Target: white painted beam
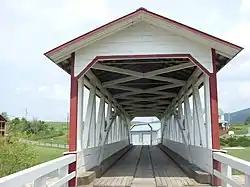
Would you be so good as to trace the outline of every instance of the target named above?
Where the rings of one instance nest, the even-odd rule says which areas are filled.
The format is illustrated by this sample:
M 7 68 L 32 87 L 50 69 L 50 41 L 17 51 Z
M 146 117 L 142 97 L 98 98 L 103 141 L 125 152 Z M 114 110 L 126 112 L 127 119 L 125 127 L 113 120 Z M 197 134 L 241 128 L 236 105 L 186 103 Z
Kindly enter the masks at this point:
M 149 72 L 144 74 L 145 77 L 150 77 L 161 74 L 166 73 L 172 72 L 188 68 L 196 66 L 195 65 L 195 64 L 191 62 L 187 62 L 189 63 L 184 63 L 177 65 L 172 66 L 165 68 L 163 68 Z
M 90 68 L 95 69 L 107 71 L 117 73 L 128 75 L 137 77 L 142 78 L 143 78 L 143 73 L 141 73 L 139 72 L 126 69 L 114 67 L 113 66 L 109 66 L 98 63 L 97 63 L 92 67 Z
M 84 96 L 84 82 L 83 78 L 80 78 L 78 81 L 78 103 L 77 120 L 77 151 L 81 151 L 83 148 L 83 124 L 84 126 L 83 118 L 83 114 Z
M 118 79 L 110 81 L 103 82 L 102 84 L 104 88 L 106 88 L 112 85 L 118 84 L 126 82 L 135 80 L 140 79 L 140 78 L 132 76 L 128 76 L 128 77 Z

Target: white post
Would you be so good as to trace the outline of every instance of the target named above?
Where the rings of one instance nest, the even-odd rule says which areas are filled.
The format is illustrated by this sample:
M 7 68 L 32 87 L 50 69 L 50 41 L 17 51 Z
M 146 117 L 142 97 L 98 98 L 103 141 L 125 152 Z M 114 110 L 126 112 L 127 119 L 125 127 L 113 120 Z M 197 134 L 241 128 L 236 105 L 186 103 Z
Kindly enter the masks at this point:
M 58 172 L 59 176 L 59 178 L 61 178 L 65 177 L 68 173 L 68 165 L 65 166 L 60 168 L 59 168 Z M 67 187 L 67 184 L 63 184 L 65 185 L 61 185 L 60 187 Z
M 78 80 L 78 105 L 77 122 L 77 151 L 81 151 L 83 148 L 83 118 L 83 114 L 84 94 L 84 81 L 83 77 Z
M 184 143 L 184 136 L 183 135 L 184 131 L 183 128 L 184 130 L 183 124 L 184 116 L 183 115 L 183 111 L 182 104 L 179 98 L 178 107 L 178 116 L 180 119 L 180 123 L 179 130 L 180 136 L 179 134 L 180 138 L 180 142 L 183 143 Z M 187 143 L 187 138 L 186 141 Z
M 205 112 L 205 119 L 206 135 L 206 142 L 207 140 L 206 144 L 209 149 L 212 149 L 212 140 L 211 135 L 212 137 L 211 132 L 212 132 L 211 129 L 211 117 L 210 100 L 210 92 L 209 79 L 208 75 L 204 74 L 203 73 L 204 79 L 204 96 Z
M 190 106 L 189 99 L 187 95 L 187 92 L 184 96 L 184 108 L 185 120 L 185 124 L 186 128 L 188 131 L 188 140 L 190 146 L 191 144 L 191 136 L 190 132 L 191 128 L 191 111 Z
M 106 120 L 107 124 L 110 122 L 112 114 L 112 105 L 109 101 L 108 103 L 107 116 Z M 111 143 L 112 141 L 112 135 L 110 132 L 108 135 L 108 139 L 107 143 Z
M 36 179 L 33 183 L 33 187 L 41 187 L 46 186 L 46 180 L 44 176 L 40 176 L 42 177 Z
M 245 187 L 249 187 L 250 185 L 250 175 L 245 174 Z
M 95 112 L 93 115 L 93 108 L 95 107 L 96 91 L 95 81 L 93 81 L 90 90 L 88 102 L 86 116 L 84 127 L 84 138 L 83 147 L 84 149 L 88 147 L 89 145 L 92 146 L 93 146 L 93 138 L 95 138 L 95 134 L 94 127 L 91 127 L 94 120 L 93 121 L 93 116 L 95 120 Z
M 98 115 L 97 124 L 98 128 L 96 129 L 97 133 L 97 143 L 98 145 L 103 138 L 104 131 L 105 119 L 105 98 L 103 95 L 100 99 L 99 109 L 98 111 Z
M 90 135 L 90 145 L 91 147 L 95 147 L 97 145 L 96 138 L 97 140 L 96 127 L 96 95 L 95 93 L 93 100 L 92 112 L 91 117 Z M 96 94 L 96 90 L 95 88 L 95 92 Z
M 116 137 L 118 137 L 117 134 L 117 127 L 119 123 L 119 116 L 116 116 L 115 121 L 114 119 L 114 123 L 111 130 L 112 134 L 112 142 L 116 142 L 120 140 Z
M 200 140 L 198 131 L 198 127 L 197 116 L 196 116 L 197 114 L 195 104 L 195 100 L 193 95 L 193 110 L 192 123 L 193 127 L 192 125 L 192 129 L 191 133 L 192 131 L 193 141 L 193 145 L 199 145 L 199 140 Z
M 232 169 L 229 165 L 222 163 L 221 164 L 221 171 L 222 175 L 223 175 L 231 179 L 232 177 Z M 221 179 L 221 183 L 222 187 L 230 187 L 230 185 L 228 185 L 226 181 L 222 180 Z
M 195 102 L 194 101 L 195 106 L 194 106 L 196 109 L 196 114 L 198 126 L 200 139 L 200 145 L 204 147 L 206 147 L 206 140 L 204 140 L 204 135 L 206 132 L 204 124 L 203 111 L 201 103 L 201 101 L 198 87 L 194 86 L 193 89 L 193 98 Z

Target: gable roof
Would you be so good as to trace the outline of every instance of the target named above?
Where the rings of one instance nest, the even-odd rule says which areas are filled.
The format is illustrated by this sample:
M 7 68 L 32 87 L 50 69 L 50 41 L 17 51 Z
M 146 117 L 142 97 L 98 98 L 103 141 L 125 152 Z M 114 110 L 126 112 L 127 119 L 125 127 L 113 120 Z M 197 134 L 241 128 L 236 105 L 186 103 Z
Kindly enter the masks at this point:
M 0 116 L 0 121 L 4 121 L 7 122 L 7 121 L 1 114 Z
M 147 10 L 144 8 L 140 8 L 135 11 L 126 15 L 106 24 L 87 33 L 82 35 L 59 46 L 43 54 L 57 64 L 66 60 L 70 58 L 70 54 L 94 42 L 112 34 L 128 27 L 141 21 L 144 21 L 148 23 L 164 29 L 170 31 L 194 41 L 210 47 L 215 49 L 217 53 L 221 55 L 221 59 L 225 57 L 224 61 L 224 65 L 229 62 L 232 58 L 240 52 L 243 48 L 239 46 L 211 35 L 168 18 L 162 16 Z

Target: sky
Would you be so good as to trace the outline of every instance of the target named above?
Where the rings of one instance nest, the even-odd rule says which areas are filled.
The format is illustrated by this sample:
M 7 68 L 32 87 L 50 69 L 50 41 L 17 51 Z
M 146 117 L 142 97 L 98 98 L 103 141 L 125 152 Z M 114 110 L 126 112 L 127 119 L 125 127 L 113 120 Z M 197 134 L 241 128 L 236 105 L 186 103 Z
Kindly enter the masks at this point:
M 250 42 L 249 38 L 250 28 L 250 0 L 236 0 L 232 1 L 224 0 L 212 0 L 208 1 L 202 0 L 180 0 L 176 1 L 168 0 L 128 0 L 124 1 L 110 0 L 8 0 L 0 0 L 0 18 L 1 28 L 0 43 L 0 78 L 1 82 L 0 91 L 0 112 L 5 111 L 11 116 L 27 116 L 29 119 L 35 117 L 39 119 L 51 121 L 65 121 L 69 110 L 69 75 L 59 68 L 43 55 L 43 53 L 65 42 L 106 23 L 142 7 L 195 28 L 242 46 L 246 48 L 218 73 L 218 86 L 219 106 L 226 112 L 231 112 L 245 108 L 250 107 Z

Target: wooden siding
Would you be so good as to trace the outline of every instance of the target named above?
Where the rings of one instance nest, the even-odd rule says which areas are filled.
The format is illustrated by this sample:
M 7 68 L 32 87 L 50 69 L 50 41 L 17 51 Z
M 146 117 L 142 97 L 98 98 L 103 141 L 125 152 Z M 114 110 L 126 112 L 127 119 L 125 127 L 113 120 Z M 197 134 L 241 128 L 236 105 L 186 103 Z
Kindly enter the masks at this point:
M 163 145 L 167 146 L 168 148 L 182 156 L 184 158 L 188 160 L 189 157 L 188 154 L 192 154 L 191 155 L 192 160 L 189 162 L 191 162 L 200 168 L 209 173 L 212 173 L 212 150 L 211 150 L 207 148 L 197 146 L 189 145 L 189 151 L 187 151 L 186 146 L 184 143 L 181 143 L 173 141 L 167 139 L 163 139 Z
M 175 34 L 146 23 L 142 22 L 137 24 L 136 24 L 92 44 L 87 47 L 80 50 L 76 52 L 75 76 L 79 74 L 88 64 L 91 61 L 97 56 L 124 55 L 135 55 L 158 54 L 190 54 L 206 68 L 210 72 L 212 72 L 211 55 L 211 49 L 208 47 L 199 44 L 182 37 Z

